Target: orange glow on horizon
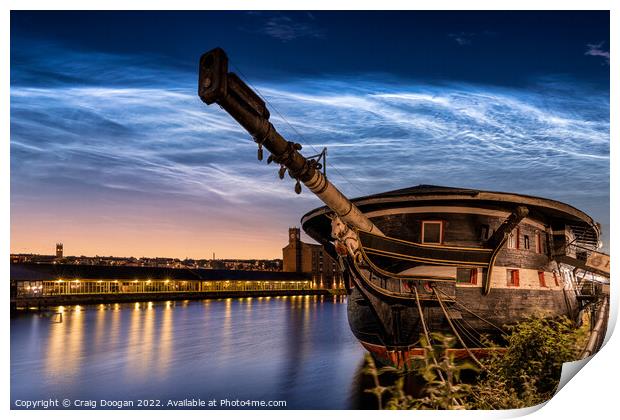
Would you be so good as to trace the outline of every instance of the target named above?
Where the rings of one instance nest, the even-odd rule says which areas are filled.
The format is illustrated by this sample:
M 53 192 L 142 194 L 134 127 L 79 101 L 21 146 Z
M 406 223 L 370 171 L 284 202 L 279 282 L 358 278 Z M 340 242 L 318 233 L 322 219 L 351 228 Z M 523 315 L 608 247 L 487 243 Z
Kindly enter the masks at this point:
M 205 259 L 212 259 L 214 251 L 216 259 L 271 259 L 282 258 L 282 248 L 288 243 L 286 227 L 263 236 L 259 233 L 248 233 L 247 238 L 223 234 L 189 235 L 179 232 L 167 232 L 163 235 L 156 232 L 152 234 L 145 232 L 138 233 L 132 230 L 125 232 L 119 228 L 114 231 L 87 227 L 81 228 L 73 226 L 68 229 L 59 229 L 54 226 L 35 228 L 22 226 L 18 223 L 11 223 L 11 254 L 32 254 L 51 255 L 55 254 L 55 245 L 60 237 L 64 245 L 64 256 L 91 256 L 144 257 L 151 258 L 155 257 Z

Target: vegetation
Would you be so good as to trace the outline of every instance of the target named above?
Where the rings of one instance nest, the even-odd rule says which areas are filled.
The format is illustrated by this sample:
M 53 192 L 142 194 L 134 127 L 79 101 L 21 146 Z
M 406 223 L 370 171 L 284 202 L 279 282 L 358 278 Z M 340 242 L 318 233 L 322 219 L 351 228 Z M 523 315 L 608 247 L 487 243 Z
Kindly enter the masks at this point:
M 550 319 L 531 317 L 531 318 L 511 328 L 505 353 L 489 359 L 487 371 L 482 372 L 470 399 L 475 408 L 486 409 L 501 409 L 526 407 L 543 403 L 552 397 L 558 385 L 563 363 L 576 360 L 584 346 L 586 336 L 584 328 L 576 329 L 573 323 L 566 318 Z
M 376 395 L 379 408 L 394 409 L 507 409 L 528 407 L 545 402 L 552 397 L 559 382 L 562 363 L 577 360 L 586 339 L 586 326 L 576 329 L 573 323 L 566 318 L 550 319 L 533 317 L 512 327 L 505 338 L 507 343 L 505 351 L 485 359 L 483 369 L 467 361 L 455 360 L 452 352 L 445 351 L 455 345 L 453 337 L 434 333 L 432 338 L 437 345 L 432 346 L 423 339 L 423 344 L 427 350 L 425 357 L 414 360 L 414 374 L 424 379 L 424 384 L 418 395 L 414 396 L 405 389 L 405 380 L 413 373 L 389 367 L 377 369 L 371 356 L 367 358 L 367 373 L 373 377 L 375 387 L 366 391 Z M 387 376 L 396 377 L 389 385 L 382 385 L 380 378 Z M 473 374 L 473 380 L 466 380 L 466 373 Z

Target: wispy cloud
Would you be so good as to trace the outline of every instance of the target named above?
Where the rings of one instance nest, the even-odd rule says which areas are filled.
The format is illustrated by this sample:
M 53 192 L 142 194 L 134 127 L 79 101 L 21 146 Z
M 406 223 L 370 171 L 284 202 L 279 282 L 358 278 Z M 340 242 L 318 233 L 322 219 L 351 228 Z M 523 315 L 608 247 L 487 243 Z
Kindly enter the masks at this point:
M 473 45 L 475 40 L 479 41 L 485 39 L 493 38 L 497 36 L 497 32 L 489 30 L 481 30 L 483 31 L 471 32 L 467 32 L 463 31 L 451 33 L 450 32 L 447 36 L 459 45 L 462 46 L 466 46 Z
M 452 33 L 448 34 L 448 37 L 455 41 L 458 44 L 462 46 L 469 45 L 471 45 L 473 39 L 475 35 L 474 33 L 463 32 L 459 32 L 457 33 Z
M 302 38 L 315 38 L 320 39 L 326 36 L 325 30 L 318 26 L 316 22 L 316 18 L 310 13 L 290 15 L 269 15 L 265 16 L 258 14 L 258 18 L 262 20 L 262 27 L 259 31 L 271 37 L 279 40 L 283 42 L 287 42 Z
M 329 147 L 328 169 L 331 179 L 351 197 L 424 183 L 511 191 L 558 198 L 605 217 L 609 196 L 609 99 L 606 93 L 594 92 L 571 81 L 553 80 L 553 95 L 533 90 L 519 90 L 454 83 L 444 85 L 384 83 L 369 76 L 359 80 L 311 79 L 258 84 L 258 89 L 286 118 L 286 122 L 274 111 L 272 121 L 284 135 L 304 144 L 304 152 L 311 153 L 325 146 Z M 78 69 L 39 61 L 37 72 L 48 76 L 33 86 L 30 67 L 15 67 L 11 95 L 11 161 L 12 205 L 38 200 L 42 207 L 49 191 L 62 191 L 64 201 L 78 205 L 98 196 L 124 197 L 128 194 L 171 200 L 180 208 L 185 201 L 200 208 L 210 208 L 214 221 L 247 216 L 246 207 L 262 208 L 265 216 L 252 215 L 267 226 L 275 220 L 292 222 L 319 202 L 307 192 L 295 197 L 292 180 L 278 181 L 275 168 L 256 163 L 256 146 L 231 118 L 217 107 L 207 107 L 195 96 L 195 75 L 151 68 L 138 62 L 139 74 L 128 71 L 119 87 L 114 69 L 133 67 L 124 57 L 106 56 L 104 61 L 83 60 Z M 58 80 L 82 80 L 85 74 L 99 75 L 95 85 Z M 65 53 L 66 61 L 74 62 L 69 51 Z
M 587 51 L 583 54 L 591 56 L 600 57 L 605 58 L 605 63 L 610 64 L 610 51 L 603 49 L 604 41 L 596 44 L 587 44 Z

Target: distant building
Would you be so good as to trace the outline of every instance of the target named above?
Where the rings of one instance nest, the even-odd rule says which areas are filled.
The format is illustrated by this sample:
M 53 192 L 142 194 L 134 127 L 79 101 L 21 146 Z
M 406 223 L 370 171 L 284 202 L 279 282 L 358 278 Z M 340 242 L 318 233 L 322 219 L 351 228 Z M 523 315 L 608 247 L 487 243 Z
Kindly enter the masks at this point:
M 253 259 L 248 260 L 234 259 L 209 260 L 205 259 L 184 259 L 161 257 L 143 257 L 139 258 L 131 257 L 99 256 L 64 256 L 62 243 L 57 243 L 56 254 L 47 255 L 33 254 L 10 254 L 10 263 L 30 263 L 53 264 L 113 266 L 142 267 L 156 267 L 180 269 L 182 268 L 232 270 L 259 271 L 282 271 L 282 259 L 265 260 Z
M 331 282 L 341 276 L 336 262 L 325 251 L 321 245 L 305 243 L 301 241 L 299 227 L 289 228 L 289 242 L 283 249 L 283 271 L 302 273 L 311 273 L 315 281 L 322 281 Z
M 63 244 L 61 243 L 57 243 L 56 246 L 56 258 L 60 258 L 59 259 L 63 258 Z

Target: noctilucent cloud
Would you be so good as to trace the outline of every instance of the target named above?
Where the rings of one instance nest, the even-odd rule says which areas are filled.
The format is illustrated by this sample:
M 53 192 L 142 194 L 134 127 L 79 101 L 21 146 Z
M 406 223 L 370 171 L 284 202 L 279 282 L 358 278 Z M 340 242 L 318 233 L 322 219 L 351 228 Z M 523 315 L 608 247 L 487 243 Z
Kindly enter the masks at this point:
M 256 161 L 256 145 L 221 108 L 204 106 L 196 94 L 198 56 L 217 45 L 227 49 L 233 68 L 268 100 L 274 125 L 286 136 L 303 144 L 306 155 L 328 146 L 328 176 L 347 196 L 354 197 L 421 184 L 476 188 L 536 195 L 560 200 L 585 211 L 602 224 L 606 250 L 609 238 L 609 13 L 598 12 L 11 12 L 11 252 L 52 253 L 56 241 L 64 242 L 67 255 L 97 255 L 193 257 L 280 258 L 289 226 L 298 225 L 301 215 L 322 203 L 306 190 L 297 197 L 291 179 L 278 180 L 276 168 Z

